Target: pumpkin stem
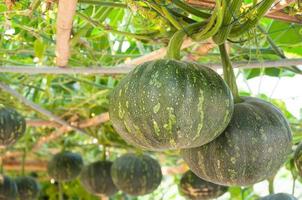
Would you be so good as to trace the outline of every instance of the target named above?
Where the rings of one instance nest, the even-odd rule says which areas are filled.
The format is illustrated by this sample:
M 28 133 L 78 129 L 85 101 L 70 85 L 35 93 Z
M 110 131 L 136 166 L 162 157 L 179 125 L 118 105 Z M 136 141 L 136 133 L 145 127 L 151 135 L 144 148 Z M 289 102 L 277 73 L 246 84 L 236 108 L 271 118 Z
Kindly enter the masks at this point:
M 25 174 L 25 166 L 26 156 L 27 152 L 25 147 L 23 150 L 22 162 L 21 175 L 24 176 Z
M 4 169 L 3 164 L 4 166 L 3 162 L 3 159 L 5 151 L 5 147 L 4 146 L 0 146 L 0 174 L 4 174 Z
M 295 193 L 295 192 L 296 178 L 293 178 L 292 192 L 293 197 Z
M 180 60 L 180 52 L 182 44 L 186 35 L 185 31 L 184 30 L 180 30 L 176 32 L 175 33 L 171 39 L 169 43 L 167 52 L 166 57 L 170 59 L 173 59 Z
M 169 43 L 167 50 L 166 57 L 170 59 L 173 59 L 180 60 L 181 56 L 180 55 L 180 51 L 184 40 L 187 34 L 189 36 L 191 35 L 197 31 L 207 23 L 206 21 L 201 21 L 203 22 L 199 22 L 191 24 L 187 26 L 182 29 L 175 32 Z
M 106 145 L 103 145 L 102 159 L 104 162 L 106 159 Z
M 236 79 L 231 62 L 228 55 L 225 44 L 224 42 L 223 44 L 219 45 L 220 54 L 221 56 L 223 69 L 224 79 L 229 87 L 232 93 L 234 98 L 234 102 L 237 103 L 242 102 L 238 92 L 238 88 L 236 83 Z
M 272 177 L 268 179 L 269 185 L 269 194 L 274 194 L 274 182 L 275 176 Z
M 63 200 L 63 195 L 62 184 L 60 180 L 58 183 L 58 187 L 59 193 L 58 191 L 59 195 L 58 193 L 59 197 L 59 200 Z
M 0 159 L 0 174 L 3 174 L 4 170 L 3 169 L 3 158 L 1 154 Z

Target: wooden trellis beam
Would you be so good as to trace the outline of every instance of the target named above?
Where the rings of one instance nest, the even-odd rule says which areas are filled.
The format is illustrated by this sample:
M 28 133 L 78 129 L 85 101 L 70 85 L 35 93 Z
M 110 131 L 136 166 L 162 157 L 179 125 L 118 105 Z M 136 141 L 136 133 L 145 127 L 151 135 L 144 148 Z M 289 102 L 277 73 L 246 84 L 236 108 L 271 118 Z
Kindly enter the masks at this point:
M 70 55 L 70 46 L 69 44 L 71 31 L 73 22 L 73 18 L 75 13 L 77 4 L 77 0 L 59 0 L 58 3 L 57 25 L 56 40 L 56 62 L 57 66 L 64 67 L 68 64 L 68 60 Z
M 281 3 L 276 3 L 274 7 L 272 7 L 270 11 L 265 15 L 265 17 L 277 20 L 280 20 L 288 22 L 297 23 L 302 24 L 302 19 L 297 18 L 296 16 L 292 16 L 283 12 L 282 11 L 283 8 L 286 7 L 294 1 L 295 0 L 285 0 L 285 3 L 279 4 Z M 209 0 L 203 0 L 205 1 L 197 0 L 186 0 L 186 2 L 192 6 L 194 6 L 206 9 L 213 9 L 215 6 L 215 1 Z
M 107 75 L 111 75 L 124 74 L 128 73 L 132 70 L 135 65 L 131 64 L 122 64 L 115 67 L 89 67 L 91 68 L 83 67 L 64 68 L 56 67 L 30 67 L 10 66 L 0 67 L 0 72 L 18 73 L 23 74 L 32 74 L 30 75 L 37 74 L 73 74 L 94 75 L 98 74 Z M 294 59 L 289 59 L 271 60 L 261 61 L 239 62 L 234 62 L 233 67 L 242 69 L 257 68 L 281 67 L 297 65 L 302 65 L 302 58 L 296 58 Z M 205 65 L 214 69 L 222 68 L 221 63 L 199 63 Z
M 34 159 L 36 160 L 27 160 L 25 163 L 25 171 L 31 172 L 29 171 L 41 172 L 45 172 L 47 169 L 47 165 L 48 161 L 46 160 L 38 160 Z M 164 166 L 162 167 L 162 171 L 163 175 L 172 175 L 181 174 L 187 171 L 188 169 L 188 167 L 184 164 L 179 164 L 181 165 L 170 167 L 172 166 Z M 22 161 L 13 159 L 3 160 L 3 166 L 6 171 L 21 171 L 22 165 Z
M 62 126 L 60 127 L 48 135 L 41 137 L 36 143 L 32 149 L 33 152 L 38 150 L 42 145 L 58 138 L 64 134 L 65 132 L 69 131 L 68 127 L 64 126 Z M 102 123 L 109 121 L 109 113 L 106 112 L 95 117 L 79 122 L 78 123 L 72 122 L 73 125 L 80 128 L 85 128 L 93 126 L 96 126 Z M 53 125 L 51 122 L 47 125 Z M 44 121 L 44 126 L 46 123 L 46 121 Z M 28 121 L 27 124 L 28 126 Z

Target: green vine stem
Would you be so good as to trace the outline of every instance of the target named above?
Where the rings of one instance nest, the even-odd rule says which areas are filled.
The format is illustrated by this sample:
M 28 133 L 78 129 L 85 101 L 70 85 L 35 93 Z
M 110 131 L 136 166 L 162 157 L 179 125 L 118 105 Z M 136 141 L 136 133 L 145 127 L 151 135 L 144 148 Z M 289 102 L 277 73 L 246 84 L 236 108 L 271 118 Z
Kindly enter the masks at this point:
M 274 182 L 275 176 L 272 177 L 268 179 L 269 187 L 269 194 L 274 194 Z
M 292 192 L 293 197 L 295 193 L 296 179 L 296 178 L 297 177 L 293 178 L 292 191 Z
M 248 31 L 254 27 L 255 26 L 256 26 L 259 21 L 271 7 L 275 0 L 263 0 L 258 8 L 255 13 L 252 14 L 253 17 L 251 17 L 245 21 L 242 25 L 239 25 L 235 27 L 231 30 L 230 36 L 233 37 L 237 37 Z M 253 8 L 252 10 L 251 8 L 250 12 L 254 12 Z
M 181 30 L 183 28 L 182 26 L 174 17 L 165 6 L 162 6 L 161 8 L 162 12 L 164 15 L 168 20 L 177 30 Z
M 180 50 L 183 42 L 186 35 L 186 34 L 183 30 L 179 30 L 181 31 L 178 31 L 174 34 L 169 43 L 167 52 L 166 57 L 170 59 L 173 59 L 180 60 Z
M 206 19 L 212 16 L 211 15 L 211 14 L 201 11 L 187 4 L 182 1 L 178 0 L 170 0 L 170 2 L 174 3 L 176 5 L 180 8 L 189 13 L 198 17 L 200 17 Z
M 21 175 L 24 176 L 25 174 L 25 164 L 27 152 L 25 148 L 23 149 L 22 162 Z
M 62 189 L 63 186 L 61 181 L 59 181 L 58 183 L 58 187 L 59 193 L 58 191 L 59 199 L 59 200 L 63 200 L 63 187 Z
M 174 33 L 174 34 L 169 43 L 167 51 L 166 57 L 170 59 L 174 59 L 179 60 L 180 58 L 180 53 L 181 47 L 186 35 L 188 34 L 191 35 L 194 31 L 198 29 L 202 26 L 205 25 L 206 22 L 200 22 L 192 24 L 191 24 L 184 28 Z
M 220 30 L 217 33 L 213 38 L 216 44 L 220 45 L 220 44 L 224 43 L 228 36 L 233 26 L 232 23 L 233 15 L 235 15 L 239 10 L 242 4 L 242 0 L 233 0 L 230 4 L 230 6 L 228 6 L 229 4 L 226 5 L 226 9 L 224 13 L 223 20 Z
M 105 161 L 107 157 L 106 153 L 108 152 L 106 151 L 107 149 L 106 145 L 103 145 L 102 159 L 104 161 Z
M 225 0 L 216 0 L 216 6 L 212 16 L 207 23 L 206 21 L 191 24 L 179 30 L 174 34 L 169 43 L 168 48 L 167 54 L 166 56 L 167 58 L 179 60 L 180 58 L 180 50 L 185 37 L 188 34 L 193 36 L 191 37 L 197 40 L 204 40 L 209 38 L 215 35 L 221 26 L 223 21 L 223 14 L 225 9 L 224 8 L 226 7 Z M 196 31 L 200 30 L 201 26 L 202 27 L 204 28 L 199 32 L 195 33 Z
M 0 146 L 0 174 L 4 174 L 4 166 L 3 159 L 5 151 L 5 147 L 4 146 Z M 4 105 L 0 104 L 0 107 Z
M 1 154 L 0 159 L 0 174 L 3 174 L 4 172 L 3 161 L 3 157 Z
M 231 62 L 228 55 L 225 44 L 224 42 L 223 44 L 219 45 L 219 47 L 222 63 L 223 69 L 224 79 L 228 85 L 233 95 L 235 104 L 236 103 L 238 103 L 242 101 L 240 97 L 238 92 L 238 88 L 236 83 L 236 79 Z
M 104 32 L 106 32 L 119 35 L 127 36 L 132 37 L 137 39 L 146 40 L 152 40 L 157 33 L 159 33 L 158 31 L 150 33 L 142 34 L 138 34 L 127 32 L 126 32 L 115 30 L 108 26 L 104 25 L 103 25 L 97 21 L 94 20 L 84 14 L 77 12 L 77 15 L 88 22 L 89 23 L 94 27 L 98 27 L 103 29 Z
M 31 16 L 35 9 L 37 9 L 41 3 L 41 0 L 33 0 L 32 3 L 31 3 L 27 14 L 29 15 L 27 16 Z
M 206 26 L 201 32 L 194 34 L 193 38 L 197 40 L 204 40 L 213 36 L 216 34 L 221 26 L 222 25 L 224 12 L 225 12 L 226 4 L 225 0 L 216 0 L 216 5 L 215 10 L 214 10 L 209 22 Z
M 86 35 L 86 34 L 91 26 L 87 21 L 78 32 L 74 35 L 73 36 L 70 41 L 71 45 L 71 46 L 75 46 L 78 42 L 80 40 L 81 36 Z M 113 7 L 101 7 L 101 8 L 97 10 L 93 16 L 93 17 L 97 18 L 99 23 L 102 23 L 111 12 L 113 9 Z
M 283 51 L 274 43 L 273 39 L 272 39 L 261 25 L 258 25 L 257 27 L 261 33 L 263 33 L 266 37 L 267 41 L 270 45 L 274 52 L 281 58 L 286 59 L 286 57 Z M 287 68 L 289 70 L 295 73 L 302 74 L 302 69 L 301 71 L 298 67 L 294 66 L 291 66 Z

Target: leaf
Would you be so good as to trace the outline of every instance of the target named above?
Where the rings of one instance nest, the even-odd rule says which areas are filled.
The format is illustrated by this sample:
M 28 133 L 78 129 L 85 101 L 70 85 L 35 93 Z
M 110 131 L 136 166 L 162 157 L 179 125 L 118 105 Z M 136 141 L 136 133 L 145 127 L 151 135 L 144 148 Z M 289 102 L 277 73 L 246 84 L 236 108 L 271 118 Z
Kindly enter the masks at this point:
M 268 33 L 275 42 L 280 45 L 293 45 L 297 46 L 301 45 L 302 41 L 302 26 L 300 25 L 294 24 L 290 24 L 278 21 L 274 21 L 268 31 Z
M 243 73 L 246 79 L 250 79 L 255 77 L 260 76 L 261 72 L 262 71 L 258 68 L 254 68 L 256 69 L 247 69 L 243 71 L 245 73 Z
M 43 58 L 44 54 L 46 48 L 42 39 L 36 39 L 34 43 L 34 50 L 35 56 L 41 60 Z

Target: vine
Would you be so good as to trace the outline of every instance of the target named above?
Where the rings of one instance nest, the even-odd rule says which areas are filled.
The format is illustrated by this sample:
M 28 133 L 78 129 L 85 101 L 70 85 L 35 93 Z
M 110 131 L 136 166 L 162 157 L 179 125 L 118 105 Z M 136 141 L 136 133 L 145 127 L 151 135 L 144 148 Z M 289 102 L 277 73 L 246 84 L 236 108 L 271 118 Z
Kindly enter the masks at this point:
M 242 0 L 233 0 L 230 4 L 230 6 L 226 5 L 227 8 L 228 8 L 224 13 L 222 25 L 220 29 L 216 35 L 214 35 L 213 40 L 219 45 L 225 42 L 231 30 L 233 25 L 232 21 L 233 15 L 235 15 L 239 10 L 242 4 Z
M 238 37 L 251 29 L 256 26 L 259 21 L 266 13 L 271 7 L 275 0 L 263 0 L 259 5 L 258 9 L 256 9 L 255 13 L 252 14 L 250 18 L 247 19 L 244 23 L 240 25 L 234 26 L 230 33 L 230 36 L 233 37 Z
M 222 62 L 224 79 L 228 85 L 233 95 L 235 104 L 236 103 L 238 103 L 242 101 L 240 97 L 238 92 L 238 88 L 236 82 L 236 78 L 233 69 L 232 65 L 227 52 L 225 43 L 224 43 L 220 45 L 219 44 L 220 55 L 221 53 L 221 58 Z

